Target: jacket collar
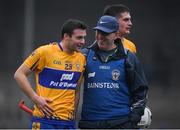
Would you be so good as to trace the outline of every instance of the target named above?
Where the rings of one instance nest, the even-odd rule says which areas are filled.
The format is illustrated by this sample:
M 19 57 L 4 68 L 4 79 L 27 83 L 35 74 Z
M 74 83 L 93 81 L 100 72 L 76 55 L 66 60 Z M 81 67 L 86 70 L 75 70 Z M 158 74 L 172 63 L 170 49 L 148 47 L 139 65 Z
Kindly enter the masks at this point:
M 126 56 L 126 50 L 125 50 L 121 41 L 122 40 L 118 38 L 118 39 L 115 40 L 115 44 L 117 45 L 117 50 L 115 50 L 115 52 L 108 60 L 108 61 L 113 60 L 117 60 L 123 58 L 127 57 Z M 102 59 L 100 53 L 101 55 L 100 51 L 101 51 L 98 46 L 97 41 L 96 41 L 87 48 L 91 49 L 94 50 L 94 51 L 98 58 Z

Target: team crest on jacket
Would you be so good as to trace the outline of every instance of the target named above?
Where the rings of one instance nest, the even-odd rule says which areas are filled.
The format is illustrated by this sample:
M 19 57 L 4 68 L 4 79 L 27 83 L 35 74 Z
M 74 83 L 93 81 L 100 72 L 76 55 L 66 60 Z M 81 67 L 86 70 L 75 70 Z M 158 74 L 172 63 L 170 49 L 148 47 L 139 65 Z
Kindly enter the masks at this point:
M 119 80 L 120 75 L 120 71 L 116 69 L 112 71 L 112 79 L 116 81 Z

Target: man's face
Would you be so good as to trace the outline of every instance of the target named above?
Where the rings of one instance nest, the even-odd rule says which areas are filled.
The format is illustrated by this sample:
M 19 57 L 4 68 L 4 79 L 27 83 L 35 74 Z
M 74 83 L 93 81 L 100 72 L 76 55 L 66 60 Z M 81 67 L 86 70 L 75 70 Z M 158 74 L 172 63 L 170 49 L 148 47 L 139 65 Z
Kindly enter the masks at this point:
M 75 29 L 72 34 L 73 35 L 69 36 L 68 41 L 68 45 L 67 46 L 70 51 L 81 51 L 81 50 L 85 43 L 86 30 L 79 29 Z
M 119 32 L 120 36 L 123 36 L 130 33 L 130 30 L 132 26 L 131 17 L 130 13 L 128 12 L 124 12 L 120 14 L 118 19 L 119 25 Z
M 101 50 L 106 50 L 104 51 L 111 50 L 112 49 L 114 42 L 114 41 L 117 37 L 117 33 L 115 32 L 109 34 L 98 30 L 96 30 L 96 35 L 95 35 L 98 45 Z

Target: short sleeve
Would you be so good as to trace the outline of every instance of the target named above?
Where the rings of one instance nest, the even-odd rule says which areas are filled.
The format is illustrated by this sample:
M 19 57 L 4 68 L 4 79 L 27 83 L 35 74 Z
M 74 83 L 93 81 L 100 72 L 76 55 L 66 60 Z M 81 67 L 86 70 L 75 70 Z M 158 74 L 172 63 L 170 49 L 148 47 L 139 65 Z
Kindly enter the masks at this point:
M 45 55 L 43 55 L 44 49 L 41 47 L 37 48 L 39 49 L 34 50 L 24 62 L 24 63 L 29 69 L 34 70 L 42 70 L 44 68 L 45 62 Z

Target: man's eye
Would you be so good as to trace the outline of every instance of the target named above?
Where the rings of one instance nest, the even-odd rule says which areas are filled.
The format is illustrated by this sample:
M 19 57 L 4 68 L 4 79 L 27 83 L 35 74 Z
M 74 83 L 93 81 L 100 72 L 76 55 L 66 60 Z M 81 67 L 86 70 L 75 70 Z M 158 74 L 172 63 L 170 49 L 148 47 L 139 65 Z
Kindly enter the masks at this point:
M 129 21 L 131 19 L 127 18 L 125 19 L 123 20 L 125 21 Z
M 83 39 L 83 37 L 81 36 L 79 36 L 75 38 L 79 39 Z
M 98 33 L 99 33 L 104 36 L 108 36 L 110 34 L 99 30 L 98 29 Z

